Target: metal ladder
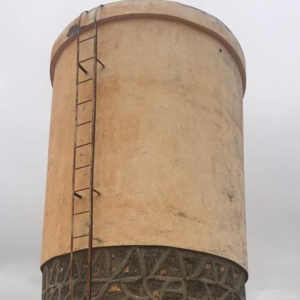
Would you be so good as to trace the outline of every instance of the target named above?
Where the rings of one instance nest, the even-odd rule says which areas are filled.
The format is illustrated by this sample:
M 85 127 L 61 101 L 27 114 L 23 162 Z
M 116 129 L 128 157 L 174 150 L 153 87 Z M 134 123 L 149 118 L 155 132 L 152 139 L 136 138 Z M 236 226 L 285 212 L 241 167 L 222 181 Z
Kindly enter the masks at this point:
M 95 145 L 96 110 L 97 94 L 97 68 L 99 63 L 104 68 L 104 64 L 97 58 L 97 13 L 100 6 L 95 9 L 93 28 L 93 35 L 81 39 L 81 24 L 82 16 L 89 12 L 83 12 L 79 17 L 78 22 L 75 27 L 77 38 L 76 75 L 76 93 L 75 116 L 74 146 L 73 161 L 72 196 L 71 233 L 70 261 L 69 276 L 69 300 L 73 300 L 73 276 L 74 254 L 74 240 L 88 239 L 87 269 L 86 284 L 86 300 L 91 300 L 92 262 L 93 230 L 93 207 L 94 193 L 100 194 L 94 187 L 94 167 Z M 88 232 L 74 236 L 74 229 L 80 216 L 88 215 Z M 80 51 L 89 43 L 93 42 L 93 55 L 85 59 L 81 59 Z M 80 176 L 80 172 L 84 172 L 85 175 L 88 175 L 89 183 L 87 186 L 78 187 L 77 180 Z M 84 83 L 90 85 L 87 92 L 92 95 L 89 99 L 80 98 L 80 89 Z M 79 117 L 79 113 L 83 109 L 87 108 L 83 106 L 92 106 L 88 108 L 91 112 L 89 118 L 81 121 Z M 82 210 L 76 209 L 76 201 L 88 201 L 88 209 Z M 90 139 L 84 141 L 78 137 L 78 132 L 82 129 L 90 134 Z M 85 64 L 90 64 L 89 67 L 85 67 Z M 89 81 L 93 84 L 88 83 Z

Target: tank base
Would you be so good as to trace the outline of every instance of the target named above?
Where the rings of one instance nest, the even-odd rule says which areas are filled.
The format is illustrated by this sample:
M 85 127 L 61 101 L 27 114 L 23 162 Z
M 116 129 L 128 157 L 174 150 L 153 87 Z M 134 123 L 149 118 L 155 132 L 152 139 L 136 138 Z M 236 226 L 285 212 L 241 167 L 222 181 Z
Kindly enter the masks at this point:
M 237 265 L 230 261 L 204 253 L 187 250 L 166 247 L 134 246 L 94 248 L 93 255 L 92 296 L 93 300 L 188 300 L 245 300 L 245 283 L 246 275 L 244 270 Z M 64 255 L 51 259 L 42 266 L 43 278 L 42 300 L 68 300 L 69 290 L 69 255 Z M 73 300 L 85 300 L 87 262 L 87 252 L 84 250 L 74 253 L 75 262 L 73 269 Z

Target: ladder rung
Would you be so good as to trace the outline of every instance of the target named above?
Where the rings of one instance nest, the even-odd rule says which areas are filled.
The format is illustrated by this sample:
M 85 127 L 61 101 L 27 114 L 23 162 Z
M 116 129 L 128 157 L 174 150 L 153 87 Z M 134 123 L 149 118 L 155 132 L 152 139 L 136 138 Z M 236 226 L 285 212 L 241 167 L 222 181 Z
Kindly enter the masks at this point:
M 72 214 L 75 216 L 76 215 L 84 214 L 85 213 L 89 213 L 89 210 L 85 211 L 84 211 L 77 213 Z
M 77 83 L 80 84 L 81 84 L 88 81 L 93 80 L 93 76 L 92 78 L 87 79 L 80 82 Z
M 85 59 L 81 61 L 79 61 L 79 64 L 85 62 L 94 58 L 95 57 L 92 57 Z
M 89 123 L 92 123 L 92 121 L 88 121 L 83 123 L 77 124 L 78 127 Z
M 94 100 L 92 99 L 88 99 L 88 100 L 78 103 L 77 106 L 84 104 L 88 102 L 90 102 Z
M 90 167 L 90 163 L 89 165 L 85 165 L 77 168 L 74 169 L 77 170 L 84 168 L 89 167 Z
M 87 143 L 74 147 L 77 148 L 75 149 L 82 147 L 87 146 L 85 145 L 90 145 L 93 143 L 91 142 Z
M 95 38 L 95 36 L 93 36 L 88 38 L 87 38 L 80 41 L 78 42 L 81 43 L 91 39 Z
M 84 237 L 88 237 L 90 235 L 88 234 L 84 234 L 86 235 L 74 236 L 73 235 L 73 239 L 76 239 Z
M 74 191 L 75 193 L 86 190 L 90 190 L 90 187 L 86 187 L 88 188 L 85 188 Z

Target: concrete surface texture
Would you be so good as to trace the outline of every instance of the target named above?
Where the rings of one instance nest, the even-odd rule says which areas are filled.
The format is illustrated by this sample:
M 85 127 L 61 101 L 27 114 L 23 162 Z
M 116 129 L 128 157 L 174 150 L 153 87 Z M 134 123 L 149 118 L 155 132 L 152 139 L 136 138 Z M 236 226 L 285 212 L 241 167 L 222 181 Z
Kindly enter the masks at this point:
M 125 1 L 106 5 L 98 10 L 98 58 L 105 63 L 106 69 L 98 68 L 94 187 L 102 193 L 94 198 L 94 247 L 129 245 L 174 247 L 208 253 L 231 260 L 247 270 L 243 161 L 243 97 L 245 90 L 245 63 L 242 51 L 236 39 L 224 24 L 206 13 L 174 2 L 154 1 Z M 51 63 L 51 76 L 53 84 L 53 96 L 42 254 L 42 264 L 57 256 L 69 253 L 70 245 L 73 148 L 74 144 L 76 55 L 77 51 L 76 38 L 66 36 L 76 20 L 62 32 L 54 46 Z M 88 37 L 93 20 L 94 9 L 83 18 L 84 34 Z M 89 179 L 88 173 L 83 170 L 75 179 L 76 188 L 84 187 Z M 87 217 L 83 215 L 75 227 L 76 234 L 84 234 L 87 229 Z M 90 118 L 91 108 L 87 102 L 77 114 L 82 122 Z M 88 82 L 79 89 L 79 101 L 90 99 Z M 77 133 L 82 143 L 90 141 L 88 124 Z M 75 156 L 82 162 L 89 159 L 90 152 L 83 147 Z M 86 44 L 80 53 L 82 59 L 89 57 L 93 47 Z M 85 209 L 87 195 L 83 192 L 76 209 Z M 75 243 L 75 250 L 81 250 L 87 248 L 87 241 L 82 240 Z M 81 79 L 88 78 L 88 74 L 80 73 Z M 91 67 L 88 62 L 83 66 L 89 71 Z

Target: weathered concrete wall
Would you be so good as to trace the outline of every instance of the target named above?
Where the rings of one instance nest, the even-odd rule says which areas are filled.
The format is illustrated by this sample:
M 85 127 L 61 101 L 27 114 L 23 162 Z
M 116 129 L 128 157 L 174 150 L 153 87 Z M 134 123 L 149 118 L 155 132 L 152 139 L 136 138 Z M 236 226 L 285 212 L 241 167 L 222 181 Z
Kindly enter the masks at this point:
M 244 58 L 240 47 L 232 34 L 221 22 L 202 12 L 176 3 L 156 1 L 127 1 L 107 5 L 99 10 L 98 57 L 107 65 L 103 71 L 99 65 L 98 75 L 95 165 L 95 188 L 102 193 L 94 199 L 94 247 L 125 245 L 155 245 L 181 248 L 213 254 L 234 261 L 247 270 L 243 165 L 243 135 L 242 102 L 245 85 Z M 71 201 L 75 97 L 76 41 L 66 36 L 73 22 L 62 34 L 55 44 L 52 56 L 51 73 L 53 81 L 53 97 L 42 257 L 42 264 L 52 258 L 70 252 Z M 85 217 L 75 231 L 79 234 L 87 230 L 86 225 Z M 78 250 L 87 248 L 87 241 L 78 241 L 74 248 Z M 90 98 L 83 86 L 79 93 L 81 101 Z M 86 173 L 76 182 L 77 188 L 89 179 Z M 88 104 L 81 113 L 83 120 L 91 113 Z M 79 138 L 86 141 L 90 138 L 86 132 L 79 132 Z M 93 15 L 91 10 L 84 24 L 91 24 Z M 91 55 L 87 47 L 81 53 L 82 57 Z M 78 155 L 85 160 L 90 154 L 83 152 Z

